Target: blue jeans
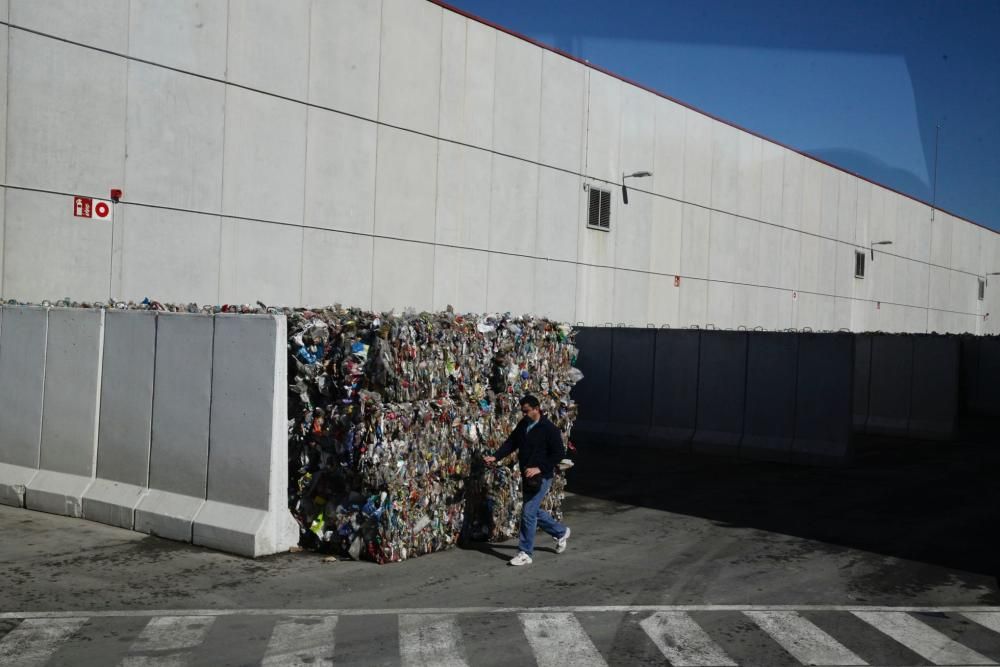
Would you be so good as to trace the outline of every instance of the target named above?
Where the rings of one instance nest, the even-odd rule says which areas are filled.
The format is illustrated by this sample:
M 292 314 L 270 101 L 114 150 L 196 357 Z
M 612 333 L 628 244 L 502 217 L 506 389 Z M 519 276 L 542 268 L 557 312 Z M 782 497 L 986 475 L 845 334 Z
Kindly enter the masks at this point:
M 541 488 L 532 496 L 524 499 L 520 525 L 519 542 L 520 550 L 529 555 L 533 554 L 534 539 L 538 524 L 547 533 L 557 539 L 563 537 L 566 532 L 566 527 L 557 522 L 545 511 L 540 509 L 541 502 L 551 487 L 552 479 L 543 479 Z

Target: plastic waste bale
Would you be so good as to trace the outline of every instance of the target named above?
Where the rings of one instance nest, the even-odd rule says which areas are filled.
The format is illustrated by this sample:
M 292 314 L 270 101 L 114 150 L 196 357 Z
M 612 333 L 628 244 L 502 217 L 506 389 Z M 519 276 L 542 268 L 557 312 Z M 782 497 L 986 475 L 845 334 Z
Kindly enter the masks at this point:
M 438 313 L 377 314 L 337 306 L 329 309 L 287 312 L 289 325 L 290 507 L 302 526 L 303 546 L 387 563 L 448 548 L 465 539 L 505 540 L 516 535 L 521 506 L 520 478 L 514 457 L 493 468 L 482 465 L 482 456 L 496 450 L 521 418 L 519 397 L 530 392 L 540 399 L 544 413 L 562 430 L 567 445 L 577 410 L 568 393 L 581 376 L 573 366 L 576 354 L 571 327 L 540 318 L 501 316 L 462 316 L 449 311 Z M 560 519 L 567 478 L 559 474 L 542 506 Z

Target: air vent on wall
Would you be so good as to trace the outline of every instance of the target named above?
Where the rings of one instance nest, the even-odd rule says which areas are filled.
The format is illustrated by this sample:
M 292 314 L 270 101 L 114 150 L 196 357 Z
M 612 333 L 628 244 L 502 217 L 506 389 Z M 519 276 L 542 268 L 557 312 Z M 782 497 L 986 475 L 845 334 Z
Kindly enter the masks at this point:
M 609 231 L 610 227 L 610 209 L 611 195 L 610 191 L 598 189 L 590 186 L 589 190 L 588 227 Z

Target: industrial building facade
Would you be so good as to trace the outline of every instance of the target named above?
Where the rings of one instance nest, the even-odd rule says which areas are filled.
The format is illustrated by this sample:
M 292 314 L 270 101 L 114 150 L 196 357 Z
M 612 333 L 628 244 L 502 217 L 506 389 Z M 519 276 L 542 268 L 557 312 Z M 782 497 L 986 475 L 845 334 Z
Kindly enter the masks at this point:
M 0 2 L 3 109 L 0 273 L 4 300 L 142 300 L 290 305 L 344 304 L 379 310 L 412 308 L 531 313 L 589 325 L 998 333 L 1000 286 L 988 285 L 988 274 L 1000 270 L 999 234 L 856 177 L 429 0 L 174 0 L 5 0 Z M 107 217 L 80 215 L 81 201 L 96 209 L 114 187 L 124 192 Z M 627 179 L 628 204 L 621 197 L 623 174 L 652 173 Z

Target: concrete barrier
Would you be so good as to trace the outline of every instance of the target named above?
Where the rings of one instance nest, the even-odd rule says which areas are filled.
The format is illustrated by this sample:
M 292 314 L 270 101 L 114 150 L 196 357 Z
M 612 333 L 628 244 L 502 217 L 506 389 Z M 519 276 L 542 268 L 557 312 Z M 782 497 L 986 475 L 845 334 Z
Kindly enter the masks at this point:
M 207 500 L 195 519 L 193 530 L 193 543 L 249 556 L 268 554 L 291 547 L 298 542 L 298 526 L 287 508 L 287 418 L 286 325 L 284 317 L 267 315 L 241 316 L 217 315 L 216 319 L 213 355 L 212 395 Z
M 615 443 L 623 444 L 628 441 L 645 440 L 648 434 L 651 415 L 656 329 L 631 329 L 619 328 L 612 331 L 612 360 L 610 390 L 606 420 L 613 431 Z
M 700 343 L 697 424 L 693 439 L 694 451 L 731 454 L 737 454 L 743 430 L 746 382 L 747 343 L 748 335 L 744 332 L 717 331 L 702 331 Z
M 77 517 L 82 515 L 82 498 L 94 479 L 97 454 L 97 436 L 103 344 L 104 310 L 60 309 L 49 310 L 45 363 L 41 441 L 38 472 L 26 486 L 25 503 L 26 508 Z
M 872 338 L 871 334 L 857 334 L 854 338 L 855 346 L 853 427 L 856 432 L 863 433 L 867 426 L 869 402 L 869 390 L 871 371 Z
M 573 431 L 574 437 L 582 442 L 591 437 L 602 438 L 608 434 L 609 426 L 607 421 L 611 381 L 612 328 L 580 328 L 575 339 L 578 350 L 577 367 L 584 375 L 583 380 L 573 387 L 571 395 L 580 407 L 580 418 L 574 425 Z
M 950 441 L 956 436 L 957 425 L 960 361 L 960 342 L 956 337 L 934 336 L 914 336 L 913 341 L 913 365 L 910 418 L 908 424 L 909 437 Z
M 798 335 L 793 333 L 751 333 L 748 339 L 746 393 L 743 436 L 740 445 L 740 456 L 744 458 L 787 462 L 790 458 L 795 431 Z
M 40 450 L 48 311 L 42 308 L 4 306 L 0 311 L 0 504 L 23 506 L 26 486 L 37 474 Z
M 649 438 L 651 444 L 666 447 L 688 448 L 693 437 L 697 421 L 697 410 L 700 334 L 697 330 L 684 330 L 658 329 L 656 333 L 654 371 Z
M 979 367 L 977 389 L 977 412 L 982 416 L 994 418 L 1000 417 L 1000 365 L 1000 337 L 994 336 L 980 338 L 979 355 Z
M 960 373 L 959 406 L 960 412 L 964 415 L 980 415 L 981 403 L 978 396 L 979 380 L 979 360 L 982 337 L 967 334 L 960 336 Z
M 911 404 L 911 387 L 913 372 L 913 337 L 909 335 L 875 335 L 872 341 L 872 354 L 869 405 L 869 414 L 866 426 L 866 433 L 873 434 L 903 436 L 908 434 Z
M 177 540 L 192 541 L 192 525 L 206 498 L 213 362 L 214 317 L 210 315 L 177 314 L 158 316 L 155 364 L 155 377 L 149 462 L 148 492 L 140 501 L 135 510 L 135 530 Z
M 107 311 L 105 318 L 104 343 L 96 479 L 83 496 L 83 518 L 130 529 L 134 528 L 134 510 L 147 491 L 156 345 L 156 312 Z
M 795 436 L 792 446 L 791 462 L 807 464 L 841 464 L 850 461 L 852 450 L 853 377 L 855 345 L 851 334 L 800 334 L 798 342 L 798 361 L 795 418 Z

